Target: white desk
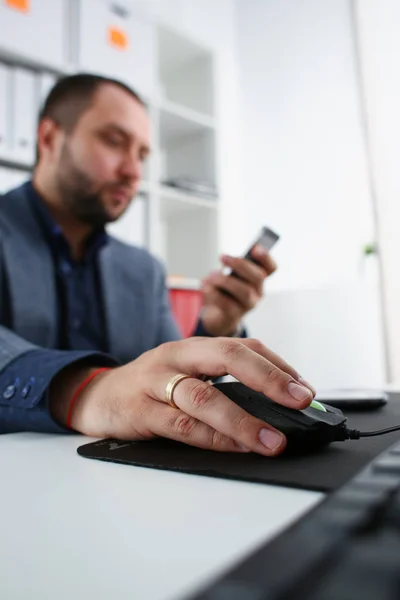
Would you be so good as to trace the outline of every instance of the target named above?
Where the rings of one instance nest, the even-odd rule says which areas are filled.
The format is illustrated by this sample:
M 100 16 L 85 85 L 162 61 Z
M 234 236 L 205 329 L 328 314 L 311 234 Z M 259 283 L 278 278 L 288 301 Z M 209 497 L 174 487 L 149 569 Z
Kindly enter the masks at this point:
M 78 446 L 91 440 L 78 436 L 54 436 L 39 434 L 0 435 L 0 599 L 5 600 L 112 600 L 119 598 L 130 600 L 176 600 L 193 591 L 285 527 L 322 498 L 322 494 L 265 485 L 231 481 L 106 463 L 81 458 L 75 453 Z

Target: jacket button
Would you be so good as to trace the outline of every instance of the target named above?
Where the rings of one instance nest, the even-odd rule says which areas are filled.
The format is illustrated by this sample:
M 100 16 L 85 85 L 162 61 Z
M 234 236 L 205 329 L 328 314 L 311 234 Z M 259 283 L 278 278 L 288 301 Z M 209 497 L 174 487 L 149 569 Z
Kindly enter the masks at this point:
M 23 399 L 27 398 L 31 391 L 32 387 L 35 382 L 35 377 L 31 377 L 21 390 L 21 394 L 20 394 Z
M 12 385 L 7 386 L 3 393 L 3 398 L 7 400 L 11 399 L 15 394 L 17 389 L 16 385 L 14 384 L 10 384 Z
M 23 399 L 27 398 L 31 390 L 31 384 L 29 383 L 25 385 L 21 391 L 21 396 Z

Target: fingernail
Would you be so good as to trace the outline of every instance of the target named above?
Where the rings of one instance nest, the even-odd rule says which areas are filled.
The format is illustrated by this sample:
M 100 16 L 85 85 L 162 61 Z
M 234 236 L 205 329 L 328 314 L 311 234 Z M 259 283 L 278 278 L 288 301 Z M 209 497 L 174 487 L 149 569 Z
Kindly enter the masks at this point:
M 208 277 L 208 281 L 210 282 L 215 281 L 215 279 L 221 274 L 217 271 L 210 273 Z
M 228 255 L 224 254 L 221 257 L 222 260 L 226 260 L 227 261 L 231 260 L 232 257 Z
M 266 256 L 267 254 L 267 252 L 263 246 L 257 245 L 254 250 L 256 254 L 257 255 L 261 257 L 262 256 Z
M 279 432 L 264 428 L 259 431 L 259 441 L 266 447 L 270 450 L 273 451 L 277 450 L 281 445 L 284 439 L 282 435 Z
M 316 395 L 316 390 L 308 381 L 301 377 L 299 377 L 298 381 L 307 387 L 311 390 L 314 396 Z
M 304 386 L 293 382 L 290 382 L 288 386 L 288 390 L 291 396 L 297 401 L 303 401 L 309 399 L 311 400 L 312 394 L 311 390 Z

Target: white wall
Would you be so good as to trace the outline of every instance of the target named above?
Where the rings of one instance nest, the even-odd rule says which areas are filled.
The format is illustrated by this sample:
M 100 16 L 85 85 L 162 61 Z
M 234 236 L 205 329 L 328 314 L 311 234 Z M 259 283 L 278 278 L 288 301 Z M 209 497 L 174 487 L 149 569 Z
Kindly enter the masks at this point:
M 355 52 L 350 0 L 237 0 L 237 49 L 243 135 L 241 143 L 243 178 L 241 213 L 244 233 L 249 239 L 263 224 L 275 227 L 282 237 L 274 252 L 280 267 L 266 288 L 271 297 L 248 318 L 252 333 L 287 357 L 318 385 L 376 385 L 384 380 L 383 343 L 380 324 L 380 308 L 375 265 L 367 264 L 362 257 L 363 245 L 374 240 L 374 226 Z
M 282 356 L 318 389 L 342 388 L 379 388 L 384 381 L 382 354 L 373 344 L 374 339 L 379 340 L 381 336 L 379 320 L 370 318 L 377 308 L 374 294 L 369 294 L 369 286 L 347 285 L 274 292 L 267 294 L 262 306 L 247 319 L 251 330 L 276 352 Z
M 364 86 L 363 91 L 367 109 L 367 120 L 372 158 L 372 169 L 376 194 L 379 236 L 379 243 L 382 257 L 387 330 L 389 346 L 391 379 L 400 381 L 400 186 L 400 4 L 398 0 L 357 0 L 356 8 L 359 48 Z
M 243 167 L 246 177 L 244 191 L 248 232 L 256 232 L 262 222 L 274 226 L 282 235 L 282 240 L 275 251 L 282 267 L 271 286 L 281 289 L 303 287 L 351 278 L 357 274 L 363 245 L 373 239 L 373 225 L 360 114 L 349 6 L 349 0 L 250 0 L 246 3 L 237 0 L 238 53 L 244 125 L 243 136 Z

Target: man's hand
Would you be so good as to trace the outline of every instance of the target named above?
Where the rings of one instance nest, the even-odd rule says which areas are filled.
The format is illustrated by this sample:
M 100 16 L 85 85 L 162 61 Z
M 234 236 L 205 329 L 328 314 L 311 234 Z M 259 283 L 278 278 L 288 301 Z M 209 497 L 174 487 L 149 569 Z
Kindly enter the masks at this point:
M 259 264 L 255 264 L 248 260 L 224 255 L 221 260 L 225 266 L 230 267 L 240 278 L 225 275 L 220 271 L 211 274 L 203 280 L 203 286 L 204 302 L 201 317 L 202 323 L 207 332 L 214 336 L 225 336 L 234 335 L 244 315 L 256 306 L 262 297 L 264 280 L 276 270 L 277 266 L 273 259 L 262 246 L 258 245 L 253 249 L 252 254 Z M 225 294 L 220 290 L 225 290 L 229 295 Z
M 220 451 L 246 452 L 251 451 L 267 456 L 278 455 L 286 445 L 285 437 L 266 423 L 250 415 L 203 379 L 230 374 L 254 390 L 265 394 L 278 403 L 296 409 L 302 409 L 309 405 L 315 393 L 312 387 L 299 377 L 298 373 L 278 356 L 254 339 L 221 338 L 191 338 L 181 341 L 167 343 L 147 352 L 131 363 L 99 374 L 86 386 L 78 398 L 72 414 L 72 429 L 87 435 L 128 440 L 146 440 L 156 437 L 164 437 L 202 448 Z M 72 396 L 79 385 L 90 373 L 91 369 L 75 369 L 71 367 L 57 375 L 50 388 L 50 405 L 53 416 L 64 426 Z M 176 386 L 173 396 L 177 409 L 167 403 L 165 396 L 166 387 L 171 378 L 180 373 L 190 375 Z

